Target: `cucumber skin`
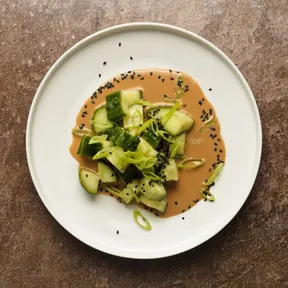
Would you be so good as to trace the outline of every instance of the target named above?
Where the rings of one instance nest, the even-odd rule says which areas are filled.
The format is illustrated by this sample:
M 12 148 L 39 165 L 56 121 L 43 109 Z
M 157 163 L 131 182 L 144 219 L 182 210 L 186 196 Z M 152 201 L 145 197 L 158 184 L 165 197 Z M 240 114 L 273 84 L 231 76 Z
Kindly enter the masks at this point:
M 77 154 L 84 157 L 90 158 L 92 159 L 94 155 L 98 152 L 103 149 L 103 145 L 104 144 L 100 143 L 89 144 L 91 137 L 87 136 L 88 135 L 83 135 L 77 151 Z
M 143 177 L 143 176 L 140 170 L 139 170 L 132 164 L 128 166 L 125 172 L 125 173 L 122 174 L 121 177 L 126 184 L 135 179 L 139 179 Z
M 124 117 L 127 113 L 126 109 L 123 110 L 124 106 L 125 106 L 124 99 L 123 99 L 121 91 L 117 91 L 115 92 L 110 94 L 106 96 L 106 106 L 107 116 L 108 120 L 113 121 L 119 120 L 120 119 Z
M 161 136 L 159 136 L 155 135 L 153 131 L 149 129 L 147 130 L 146 130 L 142 136 L 142 138 L 148 142 L 154 149 L 158 147 L 162 139 Z

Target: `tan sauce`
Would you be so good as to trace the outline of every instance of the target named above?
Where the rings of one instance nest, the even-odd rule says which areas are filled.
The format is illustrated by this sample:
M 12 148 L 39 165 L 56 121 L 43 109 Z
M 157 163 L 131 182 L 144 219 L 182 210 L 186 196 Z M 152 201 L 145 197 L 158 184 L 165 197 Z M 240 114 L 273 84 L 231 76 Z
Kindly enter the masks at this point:
M 184 73 L 179 74 L 175 71 L 154 69 L 149 69 L 145 70 L 137 70 L 119 75 L 109 81 L 115 86 L 109 89 L 104 88 L 100 94 L 96 89 L 97 99 L 88 99 L 81 108 L 77 117 L 76 122 L 77 127 L 83 124 L 91 130 L 91 118 L 96 107 L 105 102 L 105 97 L 112 92 L 120 90 L 137 89 L 142 89 L 144 100 L 154 103 L 165 102 L 163 97 L 165 94 L 175 99 L 176 80 L 180 74 L 189 90 L 185 92 L 182 98 L 182 109 L 189 113 L 193 118 L 195 122 L 192 128 L 186 135 L 185 157 L 204 158 L 206 162 L 201 167 L 194 169 L 183 169 L 179 170 L 179 181 L 167 184 L 167 193 L 168 207 L 165 214 L 158 216 L 165 217 L 170 217 L 184 212 L 194 206 L 199 200 L 203 199 L 200 193 L 203 181 L 210 175 L 213 165 L 220 161 L 225 162 L 225 146 L 220 133 L 220 126 L 214 109 L 205 96 L 199 85 L 188 75 Z M 91 168 L 97 170 L 97 165 L 96 161 L 86 159 L 77 155 L 77 151 L 81 138 L 77 136 L 73 135 L 73 141 L 70 147 L 70 151 L 73 157 L 78 161 L 79 165 Z M 205 121 L 211 116 L 210 114 L 214 115 L 215 127 L 207 128 L 203 134 L 198 131 Z M 203 114 L 208 113 L 203 123 Z

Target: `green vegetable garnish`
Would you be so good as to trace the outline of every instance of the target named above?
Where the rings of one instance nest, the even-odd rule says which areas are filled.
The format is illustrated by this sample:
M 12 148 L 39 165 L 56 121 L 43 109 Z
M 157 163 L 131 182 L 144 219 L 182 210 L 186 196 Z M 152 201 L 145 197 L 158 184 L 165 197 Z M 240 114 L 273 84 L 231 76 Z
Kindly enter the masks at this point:
M 152 120 L 154 121 L 152 121 L 150 127 L 151 125 L 151 129 L 156 136 L 158 136 L 158 133 L 159 129 L 156 121 Z
M 85 127 L 84 126 L 81 130 L 79 127 L 74 127 L 76 128 L 73 128 L 72 132 L 73 134 L 78 136 L 81 137 L 84 135 L 89 136 L 91 137 L 93 134 L 93 132 L 89 129 Z
M 140 211 L 136 210 L 133 211 L 133 216 L 136 223 L 143 229 L 149 231 L 153 230 L 152 229 L 151 225 L 147 219 Z M 139 221 L 139 217 L 142 218 L 143 222 L 145 222 L 146 225 L 144 225 Z
M 95 160 L 107 157 L 108 156 L 110 152 L 114 151 L 115 147 L 109 147 L 105 148 L 101 150 L 97 153 L 94 155 L 93 160 Z
M 151 168 L 155 164 L 156 160 L 156 158 L 154 157 L 148 157 L 143 155 L 142 153 L 138 152 L 137 152 L 128 151 L 123 153 L 118 157 L 121 157 L 122 161 L 128 163 L 133 164 L 140 170 Z
M 177 168 L 181 169 L 184 168 L 191 168 L 193 169 L 201 166 L 205 163 L 205 159 L 201 159 L 195 158 L 189 157 L 191 158 L 187 158 L 180 162 L 177 166 Z M 192 165 L 191 163 L 192 161 Z M 188 164 L 189 163 L 191 164 Z
M 172 108 L 170 109 L 169 110 L 164 116 L 162 120 L 162 123 L 165 124 L 171 117 L 176 110 L 178 110 L 182 103 L 182 101 L 176 101 Z
M 208 125 L 213 127 L 215 126 L 215 122 L 213 122 L 214 117 L 213 115 L 205 122 L 204 123 L 200 128 L 199 131 L 201 133 L 203 133 Z
M 176 103 L 175 102 L 175 100 L 169 96 L 167 95 L 165 95 L 163 96 L 165 101 L 170 102 Z
M 217 164 L 212 173 L 207 180 L 208 181 L 203 182 L 203 185 L 208 186 L 212 184 L 215 180 L 219 174 L 224 165 L 224 164 L 225 163 L 221 162 Z
M 211 202 L 214 202 L 216 199 L 214 195 L 207 189 L 203 188 L 201 188 L 200 193 L 204 198 Z
M 144 177 L 145 177 L 151 180 L 163 182 L 163 179 L 155 174 L 153 171 L 146 169 L 141 171 Z
M 120 190 L 116 188 L 111 186 L 112 187 L 110 187 L 106 185 L 104 185 L 104 188 L 109 192 L 115 196 L 118 197 L 122 198 L 121 197 L 121 190 Z
M 162 138 L 168 142 L 173 143 L 174 143 L 172 139 L 170 138 L 172 138 L 169 133 L 163 130 L 159 130 L 158 133 L 158 135 L 162 137 Z
M 151 102 L 140 100 L 136 100 L 134 104 L 137 104 L 149 107 L 153 107 L 153 104 Z
M 177 153 L 177 151 L 179 147 L 179 143 L 173 142 L 172 145 L 170 156 L 169 158 L 171 159 L 175 158 L 175 157 Z
M 100 143 L 102 143 L 107 139 L 108 135 L 103 135 L 99 136 L 94 136 L 90 139 L 89 144 Z

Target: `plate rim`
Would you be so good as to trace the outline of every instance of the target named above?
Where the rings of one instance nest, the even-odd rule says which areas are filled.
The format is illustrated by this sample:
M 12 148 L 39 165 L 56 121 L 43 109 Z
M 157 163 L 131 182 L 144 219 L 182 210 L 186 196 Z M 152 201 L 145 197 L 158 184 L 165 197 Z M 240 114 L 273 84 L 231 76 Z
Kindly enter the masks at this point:
M 259 169 L 261 160 L 263 140 L 261 120 L 260 115 L 256 101 L 251 89 L 243 75 L 229 57 L 216 46 L 201 36 L 182 28 L 173 25 L 154 22 L 136 22 L 134 23 L 128 23 L 112 26 L 101 30 L 87 36 L 72 46 L 59 57 L 50 68 L 42 80 L 36 92 L 29 110 L 28 118 L 26 126 L 26 136 L 25 141 L 26 151 L 26 155 L 29 171 L 36 190 L 43 204 L 56 221 L 67 231 L 76 238 L 87 245 L 93 248 L 111 255 L 125 258 L 136 259 L 157 259 L 176 255 L 192 249 L 202 244 L 217 234 L 233 220 L 243 206 L 250 194 L 256 179 Z M 88 243 L 85 238 L 77 235 L 73 231 L 67 221 L 54 210 L 53 205 L 49 205 L 44 199 L 44 194 L 40 188 L 36 175 L 37 174 L 33 166 L 32 155 L 33 153 L 30 144 L 30 137 L 32 133 L 34 115 L 43 89 L 51 77 L 68 57 L 78 50 L 84 44 L 94 39 L 104 37 L 114 33 L 125 31 L 126 29 L 131 30 L 136 28 L 158 30 L 164 30 L 173 33 L 184 35 L 190 39 L 195 39 L 208 47 L 214 51 L 224 59 L 239 79 L 249 97 L 256 123 L 256 129 L 255 131 L 258 144 L 257 154 L 255 157 L 254 169 L 250 176 L 250 181 L 247 186 L 248 193 L 244 200 L 235 211 L 231 217 L 226 218 L 212 234 L 192 245 L 189 243 L 179 249 L 168 249 L 152 255 L 149 254 L 144 256 L 140 253 L 132 252 L 134 255 L 125 255 L 125 250 L 121 253 L 101 247 L 95 247 Z

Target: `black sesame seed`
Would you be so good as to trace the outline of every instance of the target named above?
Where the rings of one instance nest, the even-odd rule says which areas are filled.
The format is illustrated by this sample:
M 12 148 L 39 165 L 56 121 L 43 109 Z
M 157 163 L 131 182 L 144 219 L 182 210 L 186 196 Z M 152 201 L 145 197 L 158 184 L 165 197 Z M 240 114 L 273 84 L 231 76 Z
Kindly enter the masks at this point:
M 197 199 L 192 201 L 195 203 L 199 202 L 199 199 Z
M 97 75 L 100 77 L 98 78 L 101 78 L 101 74 Z
M 177 201 L 173 202 L 176 204 L 174 205 L 178 205 L 178 202 Z
M 85 105 L 84 108 L 87 108 L 87 105 Z
M 95 104 L 95 101 L 91 101 L 92 104 Z
M 215 153 L 217 150 L 217 148 L 214 148 Z
M 187 105 L 188 104 L 183 104 L 184 109 Z
M 212 91 L 212 88 L 209 88 L 209 91 Z
M 141 77 L 140 80 L 144 80 L 144 77 Z
M 165 80 L 166 79 L 162 79 L 162 84 Z
M 183 209 L 182 212 L 183 214 L 185 211 L 185 209 Z
M 88 174 L 85 174 L 86 179 L 88 176 Z
M 214 145 L 217 146 L 219 145 L 215 142 Z
M 117 230 L 116 232 L 118 236 L 119 232 L 119 231 Z
M 105 61 L 104 60 L 103 65 L 106 65 L 108 63 Z
M 150 76 L 154 75 L 153 74 L 153 72 L 150 72 Z
M 172 73 L 172 71 L 173 70 L 169 69 L 169 72 Z
M 118 45 L 119 45 L 120 48 L 121 46 L 121 42 L 120 41 Z
M 159 80 L 161 77 L 161 75 L 159 75 L 158 78 Z
M 219 149 L 219 152 L 222 153 L 223 153 L 223 150 Z
M 186 218 L 182 217 L 182 221 L 183 220 Z
M 201 106 L 202 105 L 202 101 L 200 101 L 197 103 Z
M 175 79 L 172 77 L 169 79 L 173 81 Z
M 133 58 L 134 57 L 130 56 L 130 60 L 133 60 Z

